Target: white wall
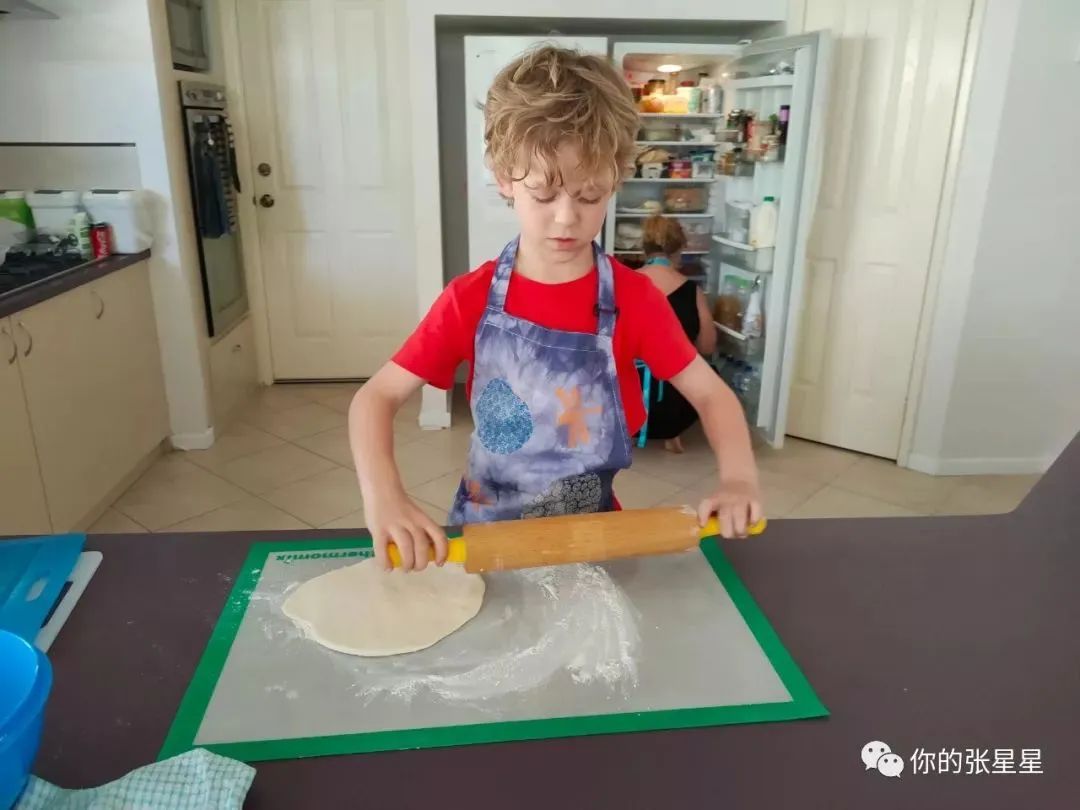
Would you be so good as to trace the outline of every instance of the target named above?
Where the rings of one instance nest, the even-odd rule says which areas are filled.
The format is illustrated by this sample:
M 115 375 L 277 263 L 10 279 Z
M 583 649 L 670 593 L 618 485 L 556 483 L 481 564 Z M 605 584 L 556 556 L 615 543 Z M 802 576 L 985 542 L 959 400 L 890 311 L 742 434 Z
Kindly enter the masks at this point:
M 190 207 L 179 127 L 179 109 L 171 66 L 154 57 L 169 52 L 163 4 L 154 0 L 50 0 L 47 6 L 61 17 L 52 21 L 0 20 L 0 141 L 59 142 L 132 142 L 136 145 L 143 188 L 154 192 L 155 241 L 150 267 L 156 317 L 161 344 L 172 433 L 179 444 L 196 445 L 211 435 L 205 326 Z
M 1080 5 L 1073 0 L 987 0 L 974 76 L 924 380 L 909 464 L 917 469 L 948 474 L 1030 472 L 1043 471 L 1080 428 L 1080 165 L 1074 157 L 1080 126 Z
M 405 3 L 407 60 L 410 66 L 409 89 L 412 110 L 414 233 L 419 315 L 424 314 L 443 288 L 441 221 L 439 189 L 438 133 L 435 37 L 435 16 L 528 16 L 534 18 L 552 18 L 552 27 L 557 28 L 559 19 L 576 18 L 605 19 L 654 19 L 662 8 L 655 0 L 554 0 L 529 6 L 527 12 L 502 0 L 401 0 Z M 662 9 L 666 20 L 730 20 L 783 21 L 787 18 L 788 0 L 670 0 Z M 449 424 L 447 396 L 429 386 L 424 388 L 421 424 L 433 427 Z

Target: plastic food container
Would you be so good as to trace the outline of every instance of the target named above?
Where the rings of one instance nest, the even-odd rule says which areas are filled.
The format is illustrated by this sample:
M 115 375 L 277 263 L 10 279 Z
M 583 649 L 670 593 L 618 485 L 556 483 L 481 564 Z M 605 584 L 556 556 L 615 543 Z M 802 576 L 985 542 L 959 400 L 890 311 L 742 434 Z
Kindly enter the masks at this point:
M 112 227 L 114 252 L 124 254 L 138 253 L 151 247 L 153 239 L 148 197 L 145 192 L 137 190 L 94 190 L 82 194 L 82 203 L 92 219 L 95 223 L 107 223 Z
M 45 655 L 19 636 L 0 629 L 0 808 L 12 807 L 25 787 L 40 743 L 45 706 L 52 684 L 52 667 Z
M 680 222 L 687 240 L 685 250 L 691 252 L 708 252 L 711 246 L 711 237 L 712 223 L 711 219 L 699 219 L 697 220 L 684 220 Z
M 51 236 L 62 237 L 70 235 L 73 217 L 81 210 L 79 201 L 80 195 L 78 191 L 63 191 L 41 190 L 31 192 L 26 195 L 26 200 L 32 212 L 36 230 L 39 236 Z
M 660 179 L 663 173 L 664 165 L 663 163 L 646 163 L 641 165 L 641 177 L 645 179 Z
M 688 187 L 673 187 L 665 189 L 663 202 L 665 210 L 670 213 L 700 213 L 705 211 L 707 207 L 708 197 L 706 189 L 698 187 L 686 186 Z
M 678 131 L 675 126 L 667 125 L 654 125 L 643 128 L 642 135 L 642 140 L 647 141 L 673 141 L 677 139 Z

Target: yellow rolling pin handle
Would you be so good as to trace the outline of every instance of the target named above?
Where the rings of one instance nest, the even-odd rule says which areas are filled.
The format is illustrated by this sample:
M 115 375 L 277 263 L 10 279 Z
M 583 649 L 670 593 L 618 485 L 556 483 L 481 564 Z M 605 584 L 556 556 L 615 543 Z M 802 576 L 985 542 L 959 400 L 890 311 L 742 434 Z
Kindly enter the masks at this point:
M 463 564 L 466 559 L 466 548 L 464 538 L 457 537 L 448 540 L 448 551 L 447 562 Z M 391 542 L 387 547 L 388 556 L 393 567 L 398 568 L 402 566 L 400 553 L 395 543 Z M 433 547 L 430 547 L 429 558 L 432 562 L 435 559 Z
M 700 531 L 700 536 L 702 539 L 720 535 L 720 526 L 717 518 L 714 514 Z M 763 533 L 767 525 L 767 520 L 763 518 L 748 527 L 748 535 L 753 536 Z

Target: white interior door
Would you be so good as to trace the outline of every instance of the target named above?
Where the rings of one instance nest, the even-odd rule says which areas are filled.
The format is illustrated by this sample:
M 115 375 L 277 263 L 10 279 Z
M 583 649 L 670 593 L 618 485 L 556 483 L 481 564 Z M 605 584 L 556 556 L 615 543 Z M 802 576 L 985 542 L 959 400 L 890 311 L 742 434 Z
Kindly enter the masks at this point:
M 402 232 L 407 215 L 405 190 L 409 182 L 406 94 L 389 90 L 392 79 L 404 75 L 401 4 L 387 0 L 247 0 L 238 4 L 244 80 L 256 197 L 273 207 L 257 207 L 274 377 L 278 379 L 366 378 L 391 356 L 416 320 L 414 269 Z
M 757 205 L 767 196 L 775 196 L 779 207 L 772 272 L 765 274 L 765 346 L 761 366 L 760 394 L 756 409 L 756 426 L 774 447 L 782 446 L 804 288 L 806 248 L 822 170 L 822 130 L 827 107 L 826 82 L 831 46 L 827 33 L 816 31 L 798 35 L 758 41 L 741 49 L 738 57 L 724 68 L 732 76 L 725 84 L 725 107 L 749 109 L 763 116 L 778 110 L 783 103 L 791 107 L 783 162 L 756 164 L 753 178 L 746 179 L 749 188 L 740 193 L 738 178 L 730 178 L 728 193 Z M 767 72 L 785 62 L 794 72 L 771 75 Z
M 810 244 L 807 302 L 791 399 L 788 432 L 802 437 L 889 458 L 897 456 L 960 75 L 971 0 L 875 0 L 806 0 L 803 27 L 832 29 L 839 41 L 827 129 L 826 167 Z
M 494 178 L 484 163 L 483 105 L 492 82 L 501 69 L 528 48 L 543 43 L 551 43 L 585 52 L 607 55 L 607 39 L 600 37 L 466 36 L 465 41 L 466 131 L 469 239 L 469 265 L 473 267 L 497 257 L 502 248 L 518 233 L 517 220 L 498 192 Z

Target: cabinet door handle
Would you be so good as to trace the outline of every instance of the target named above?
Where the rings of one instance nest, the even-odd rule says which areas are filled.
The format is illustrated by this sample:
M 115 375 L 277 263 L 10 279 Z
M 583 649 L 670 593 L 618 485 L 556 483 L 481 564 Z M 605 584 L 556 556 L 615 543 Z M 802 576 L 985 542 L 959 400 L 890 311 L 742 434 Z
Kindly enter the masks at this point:
M 16 362 L 18 354 L 18 347 L 13 335 L 11 333 L 5 325 L 4 327 L 0 327 L 0 334 L 2 334 L 11 342 L 11 352 L 8 358 L 8 364 L 10 365 Z
M 91 293 L 98 300 L 100 307 L 95 315 L 95 319 L 100 320 L 103 316 L 105 312 L 105 301 L 97 292 L 92 290 Z
M 24 357 L 28 357 L 32 352 L 34 343 L 32 335 L 21 321 L 16 324 L 23 332 L 26 336 L 28 341 L 26 349 L 22 352 Z

